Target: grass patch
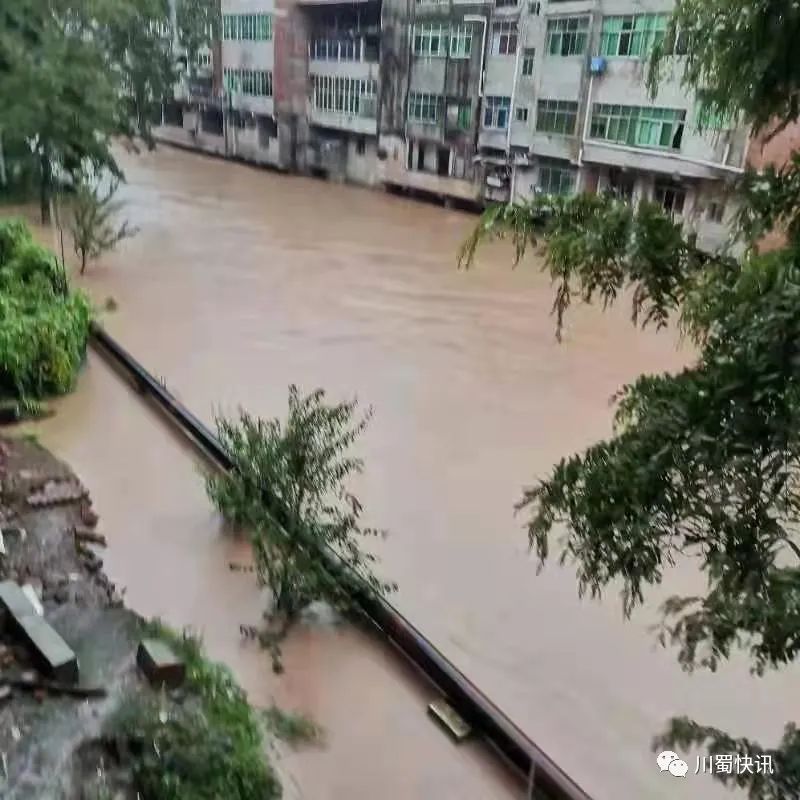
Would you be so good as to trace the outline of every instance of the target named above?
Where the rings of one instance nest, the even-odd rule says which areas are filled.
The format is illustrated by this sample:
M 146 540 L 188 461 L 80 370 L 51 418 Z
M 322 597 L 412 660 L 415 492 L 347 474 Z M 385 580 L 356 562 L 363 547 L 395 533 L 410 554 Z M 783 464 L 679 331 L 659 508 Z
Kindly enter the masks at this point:
M 155 636 L 169 643 L 186 662 L 187 677 L 184 689 L 186 697 L 179 703 L 165 695 L 149 694 L 132 698 L 120 711 L 112 725 L 114 738 L 122 739 L 132 763 L 133 774 L 138 791 L 149 800 L 274 800 L 281 797 L 281 785 L 266 758 L 261 725 L 256 712 L 249 705 L 245 695 L 225 666 L 208 661 L 204 656 L 200 641 L 191 635 L 175 633 L 158 622 L 146 624 L 146 635 Z
M 323 729 L 309 717 L 303 714 L 284 711 L 273 704 L 269 709 L 263 712 L 265 722 L 270 732 L 277 738 L 290 744 L 321 743 L 323 739 Z

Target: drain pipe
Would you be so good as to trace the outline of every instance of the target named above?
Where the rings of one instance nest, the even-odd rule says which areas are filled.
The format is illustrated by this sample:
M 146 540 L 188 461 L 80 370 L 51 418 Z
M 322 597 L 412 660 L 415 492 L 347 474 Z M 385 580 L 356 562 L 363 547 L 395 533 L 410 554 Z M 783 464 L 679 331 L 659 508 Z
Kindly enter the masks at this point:
M 522 50 L 524 26 L 524 21 L 518 28 L 517 45 L 515 59 L 509 110 L 509 114 L 508 127 L 506 141 L 506 152 L 507 158 L 510 153 L 510 145 L 512 125 L 514 115 L 520 55 Z
M 483 98 L 485 70 L 485 53 L 487 34 L 487 26 L 488 22 L 487 17 L 480 15 L 468 15 L 464 17 L 464 22 L 477 23 L 481 23 L 483 27 L 482 32 L 480 63 L 479 85 L 479 89 L 478 93 L 479 99 Z
M 533 780 L 533 790 L 552 800 L 591 800 L 590 796 L 573 780 L 459 670 L 415 627 L 384 598 L 374 593 L 357 574 L 350 569 L 332 549 L 309 540 L 306 551 L 317 556 L 330 575 L 347 583 L 356 604 L 375 628 L 385 637 L 388 643 L 406 659 L 446 698 L 448 703 L 482 736 L 522 780 Z M 233 461 L 214 434 L 99 325 L 92 323 L 91 342 L 96 351 L 111 365 L 128 377 L 139 392 L 149 398 L 155 405 L 204 456 L 226 472 L 234 469 Z M 266 499 L 271 498 L 270 487 L 266 486 L 263 491 Z
M 594 74 L 592 73 L 590 78 L 587 95 L 587 101 L 583 128 L 578 159 L 578 165 L 579 167 L 583 165 L 583 157 L 585 145 L 588 136 L 591 113 Z

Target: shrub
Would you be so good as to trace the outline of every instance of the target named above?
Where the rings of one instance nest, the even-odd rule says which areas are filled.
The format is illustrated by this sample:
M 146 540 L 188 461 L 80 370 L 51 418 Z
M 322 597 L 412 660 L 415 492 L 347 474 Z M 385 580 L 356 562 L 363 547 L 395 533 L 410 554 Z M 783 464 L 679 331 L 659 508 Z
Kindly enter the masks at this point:
M 228 669 L 205 659 L 199 641 L 188 634 L 177 634 L 155 622 L 146 628 L 169 642 L 185 661 L 187 669 L 186 698 L 179 706 L 156 696 L 137 697 L 124 706 L 112 724 L 112 733 L 125 739 L 133 756 L 133 772 L 137 787 L 144 797 L 157 800 L 274 800 L 281 797 L 280 782 L 266 759 L 261 726 L 242 689 L 237 685 Z
M 257 419 L 242 411 L 238 420 L 217 419 L 218 438 L 234 462 L 234 468 L 226 474 L 208 474 L 206 485 L 211 500 L 227 520 L 248 530 L 252 542 L 258 579 L 272 592 L 272 608 L 265 615 L 275 630 L 258 633 L 250 629 L 245 631 L 273 649 L 274 667 L 279 670 L 277 643 L 302 610 L 313 601 L 322 600 L 343 611 L 357 611 L 352 601 L 355 575 L 360 578 L 359 588 L 383 595 L 396 589 L 395 584 L 383 581 L 372 571 L 377 559 L 362 543 L 385 532 L 362 524 L 362 503 L 347 489 L 348 480 L 363 469 L 361 460 L 350 455 L 350 449 L 365 428 L 370 415 L 356 417 L 356 401 L 329 405 L 322 389 L 302 397 L 295 386 L 290 386 L 286 421 Z M 331 551 L 338 556 L 338 565 L 332 564 Z
M 56 258 L 34 242 L 24 221 L 0 219 L 0 397 L 29 401 L 70 391 L 85 355 L 91 317 L 91 306 L 83 293 L 69 291 L 65 275 Z
M 17 218 L 7 218 L 5 219 L 0 219 L 0 266 L 4 265 L 11 257 L 14 252 L 23 244 L 32 241 L 30 232 L 24 220 Z

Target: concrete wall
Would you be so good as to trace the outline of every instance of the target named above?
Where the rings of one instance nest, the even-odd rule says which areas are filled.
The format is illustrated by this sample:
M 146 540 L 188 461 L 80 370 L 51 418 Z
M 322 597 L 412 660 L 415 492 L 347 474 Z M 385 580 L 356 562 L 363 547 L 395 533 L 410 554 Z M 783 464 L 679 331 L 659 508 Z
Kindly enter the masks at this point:
M 371 137 L 352 137 L 348 137 L 345 174 L 348 181 L 359 184 L 370 186 L 376 185 L 378 181 L 377 138 Z M 359 154 L 359 138 L 361 138 L 364 148 L 363 152 Z

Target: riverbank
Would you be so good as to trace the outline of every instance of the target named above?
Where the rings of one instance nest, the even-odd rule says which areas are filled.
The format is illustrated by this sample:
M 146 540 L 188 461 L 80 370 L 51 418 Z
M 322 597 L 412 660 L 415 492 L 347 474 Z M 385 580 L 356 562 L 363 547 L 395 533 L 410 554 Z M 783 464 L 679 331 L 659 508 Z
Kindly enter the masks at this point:
M 105 538 L 94 529 L 97 521 L 88 492 L 70 468 L 30 438 L 0 438 L 0 477 L 2 484 L 0 515 L 5 553 L 0 558 L 0 580 L 30 586 L 40 599 L 44 619 L 77 655 L 80 676 L 77 685 L 55 684 L 37 670 L 31 648 L 12 636 L 7 623 L 0 633 L 0 792 L 8 800 L 106 800 L 134 800 L 139 794 L 155 800 L 170 798 L 277 798 L 282 794 L 278 777 L 268 764 L 261 723 L 227 669 L 206 661 L 196 641 L 148 624 L 123 605 L 123 598 L 105 574 L 99 545 Z M 165 639 L 187 667 L 183 685 L 169 690 L 152 688 L 137 667 L 137 649 L 144 636 Z

